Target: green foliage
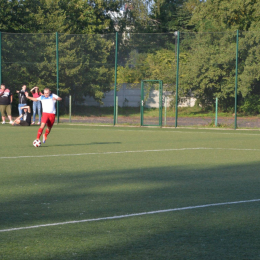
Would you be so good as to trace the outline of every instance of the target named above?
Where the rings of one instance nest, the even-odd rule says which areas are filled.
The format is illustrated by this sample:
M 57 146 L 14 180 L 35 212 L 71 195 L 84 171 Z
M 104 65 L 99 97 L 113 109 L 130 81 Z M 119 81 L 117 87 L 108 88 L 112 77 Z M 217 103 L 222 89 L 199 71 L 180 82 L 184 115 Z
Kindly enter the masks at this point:
M 187 61 L 179 66 L 184 67 L 180 80 L 181 89 L 186 95 L 191 92 L 200 102 L 203 107 L 210 105 L 216 97 L 218 97 L 220 106 L 225 110 L 226 107 L 233 106 L 235 74 L 235 54 L 236 42 L 235 33 L 217 34 L 210 33 L 212 34 L 184 34 L 182 38 L 184 49 L 187 53 Z
M 64 23 L 66 26 L 66 32 L 73 34 L 77 33 L 84 33 L 82 34 L 91 33 L 98 33 L 113 32 L 113 22 L 111 18 L 107 13 L 107 11 L 114 11 L 118 10 L 118 5 L 119 5 L 118 1 L 111 1 L 111 4 L 107 1 L 99 1 L 67 0 L 61 0 L 60 5 L 61 9 L 66 13 L 66 17 Z
M 260 96 L 258 95 L 254 95 L 246 97 L 244 103 L 238 108 L 242 111 L 241 112 L 247 113 L 245 114 L 255 115 L 260 113 Z
M 114 64 L 111 65 L 111 59 L 114 60 L 114 35 L 62 35 L 63 40 L 60 41 L 61 55 L 61 77 L 60 81 L 62 90 L 68 93 L 73 92 L 74 102 L 80 101 L 80 98 L 87 95 L 94 97 L 97 101 L 101 102 L 101 100 L 104 96 L 104 93 L 110 90 L 113 82 L 114 70 Z
M 182 75 L 183 87 L 187 94 L 190 90 L 201 101 L 203 106 L 210 104 L 215 97 L 219 97 L 219 103 L 222 110 L 227 111 L 231 111 L 234 106 L 235 66 L 236 58 L 235 54 L 236 46 L 235 29 L 246 30 L 246 31 L 255 30 L 260 21 L 259 16 L 259 1 L 214 0 L 209 0 L 200 4 L 194 10 L 191 22 L 200 33 L 193 36 L 184 35 L 185 40 L 185 44 L 188 43 L 184 48 L 188 53 L 188 63 L 184 64 L 186 75 Z M 239 76 L 238 89 L 241 104 L 252 95 L 260 96 L 260 77 L 259 79 L 260 72 L 258 66 L 260 59 L 259 45 L 260 41 L 260 33 L 251 31 L 253 32 L 241 32 L 239 36 L 239 49 L 238 72 Z M 202 33 L 209 30 L 208 34 Z M 223 33 L 218 32 L 223 31 Z
M 154 53 L 143 53 L 139 54 L 135 52 L 130 53 L 130 57 L 125 66 L 118 66 L 118 84 L 127 83 L 138 83 L 142 80 L 154 79 L 157 80 L 163 80 L 164 84 L 164 88 L 169 90 L 169 88 L 173 91 L 173 83 L 176 79 L 176 73 L 173 73 L 176 71 L 175 52 L 172 50 L 163 49 L 159 50 Z M 135 63 L 133 67 L 133 60 L 135 60 Z M 183 55 L 180 57 L 183 58 Z
M 74 102 L 81 102 L 83 97 L 87 95 L 94 97 L 99 103 L 103 97 L 105 92 L 109 91 L 113 82 L 114 65 L 111 66 L 111 59 L 114 59 L 114 51 L 112 51 L 114 44 L 114 35 L 73 35 L 59 34 L 59 78 L 60 96 L 66 96 L 73 92 Z M 30 89 L 37 84 L 41 91 L 44 87 L 48 87 L 56 92 L 56 39 L 55 34 L 10 34 L 2 33 L 2 52 L 3 58 L 2 65 L 3 81 L 9 86 L 14 89 L 19 88 L 21 84 L 26 84 Z
M 191 23 L 195 25 L 198 31 L 216 31 L 237 30 L 235 29 L 244 30 L 249 30 L 252 25 L 254 28 L 259 21 L 259 1 L 255 0 L 208 0 L 203 3 L 199 5 L 194 10 L 192 18 Z
M 119 3 L 107 3 L 100 1 L 92 1 L 74 0 L 70 1 L 64 0 L 42 0 L 38 1 L 32 0 L 25 0 L 23 1 L 1 1 L 0 31 L 5 32 L 28 32 L 36 34 L 15 34 L 2 33 L 2 78 L 5 83 L 13 89 L 19 88 L 21 84 L 27 84 L 29 88 L 38 85 L 41 90 L 45 87 L 50 87 L 54 92 L 56 88 L 56 40 L 54 32 L 59 32 L 59 83 L 61 95 L 67 95 L 73 91 L 75 92 L 74 99 L 75 102 L 80 102 L 84 95 L 90 95 L 100 102 L 105 92 L 111 89 L 111 82 L 113 82 L 113 71 L 114 55 L 114 50 L 112 51 L 114 44 L 114 35 L 103 35 L 91 36 L 90 34 L 108 32 L 113 31 L 113 22 L 105 10 L 117 10 Z M 88 34 L 79 36 L 67 34 L 73 34 Z M 113 57 L 112 63 L 110 58 Z M 16 16 L 12 15 L 16 12 Z
M 30 28 L 27 28 L 26 23 L 29 22 L 28 11 L 25 5 L 21 4 L 22 1 L 14 0 L 8 1 L 10 0 L 1 0 L 0 3 L 0 31 L 5 32 L 3 31 L 14 32 L 28 32 Z
M 113 31 L 113 22 L 111 18 L 107 13 L 108 10 L 113 11 L 117 11 L 119 6 L 119 2 L 113 2 L 109 3 L 104 1 L 64 0 L 41 0 L 37 1 L 33 0 L 24 0 L 20 1 L 14 0 L 10 1 L 4 0 L 0 0 L 0 31 L 5 32 L 10 32 L 51 33 L 55 32 L 66 33 L 101 33 Z
M 203 108 L 212 107 L 213 100 L 218 96 L 220 108 L 224 111 L 232 111 L 234 107 L 234 98 L 236 34 L 234 30 L 240 29 L 239 42 L 238 93 L 240 98 L 239 102 L 243 111 L 253 111 L 247 106 L 252 95 L 260 98 L 260 48 L 260 33 L 256 32 L 260 25 L 260 1 L 254 0 L 209 0 L 205 1 L 195 0 L 112 0 L 86 0 L 0 0 L 0 29 L 2 33 L 2 80 L 14 89 L 25 83 L 30 87 L 37 85 L 42 89 L 46 86 L 56 90 L 56 45 L 54 32 L 59 32 L 60 78 L 61 95 L 67 95 L 72 92 L 76 93 L 74 102 L 82 101 L 84 95 L 90 95 L 100 102 L 105 92 L 111 90 L 114 79 L 115 35 L 106 33 L 115 32 L 114 25 L 120 31 L 119 42 L 118 84 L 129 83 L 137 84 L 143 79 L 161 79 L 164 83 L 164 88 L 168 88 L 174 94 L 176 75 L 176 58 L 175 43 L 176 39 L 173 34 L 157 34 L 153 32 L 166 32 L 181 31 L 180 46 L 180 72 L 179 76 L 180 84 L 179 95 L 184 96 L 192 95 L 198 99 Z M 155 34 L 132 34 L 127 32 L 152 32 Z M 116 20 L 110 17 L 110 13 L 115 13 Z M 10 33 L 36 33 L 34 34 L 5 34 Z M 78 34 L 88 34 L 88 36 L 75 36 Z M 125 12 L 119 15 L 124 8 Z M 257 109 L 255 105 L 251 106 Z
M 122 41 L 125 45 L 121 47 L 122 51 L 119 50 L 119 60 L 120 60 L 118 68 L 118 84 L 127 83 L 138 83 L 142 80 L 154 79 L 159 80 L 163 80 L 164 88 L 171 88 L 168 90 L 173 90 L 173 85 L 176 79 L 176 63 L 175 40 L 175 36 L 172 34 L 158 34 L 152 35 L 148 34 L 140 35 L 131 34 L 129 40 L 126 42 Z M 181 53 L 180 58 L 183 61 L 187 59 L 187 55 L 185 53 Z
M 150 12 L 149 9 L 151 9 L 155 1 L 151 0 L 124 0 L 126 1 L 121 1 L 121 6 L 124 11 L 117 20 L 118 20 L 118 24 L 117 24 L 119 32 L 154 32 L 154 26 L 155 26 L 157 21 L 156 21 L 150 16 Z
M 200 1 L 198 0 L 174 0 L 176 1 L 168 0 L 156 0 L 154 6 L 152 10 L 152 18 L 157 21 L 156 26 L 158 31 L 164 32 L 168 32 L 193 30 L 194 26 L 190 24 L 190 20 L 192 16 L 193 11 Z
M 260 32 L 244 32 L 246 33 L 241 33 L 240 37 L 239 48 L 239 58 L 240 56 L 239 65 L 240 63 L 239 70 L 239 90 L 243 97 L 247 97 L 251 95 L 260 95 L 260 70 L 259 66 L 260 58 L 260 52 L 259 48 L 260 40 Z

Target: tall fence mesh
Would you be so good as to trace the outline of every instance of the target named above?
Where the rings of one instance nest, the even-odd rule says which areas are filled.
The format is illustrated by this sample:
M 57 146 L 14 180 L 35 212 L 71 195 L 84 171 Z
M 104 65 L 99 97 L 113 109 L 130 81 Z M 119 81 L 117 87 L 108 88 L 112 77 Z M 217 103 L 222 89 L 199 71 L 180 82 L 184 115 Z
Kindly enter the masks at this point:
M 168 95 L 170 101 L 175 91 L 176 66 L 175 57 L 175 38 L 174 34 L 129 34 L 121 33 L 118 38 L 119 45 L 118 50 L 118 105 L 118 124 L 131 124 L 140 125 L 141 83 L 142 80 L 163 80 L 163 101 Z M 149 122 L 157 121 L 159 110 L 158 88 L 159 84 L 150 89 L 151 93 L 149 101 L 145 104 L 146 118 Z M 168 122 L 172 124 L 175 119 L 168 115 Z
M 63 34 L 59 36 L 59 82 L 61 95 L 66 96 L 66 97 L 71 96 L 71 121 L 69 118 L 69 101 L 67 97 L 64 103 L 65 104 L 63 112 L 65 118 L 61 118 L 61 122 L 68 122 L 68 121 L 85 123 L 108 124 L 113 124 L 114 113 L 113 109 L 114 105 L 114 101 L 112 91 L 114 87 L 115 55 L 115 34 L 97 35 L 67 35 Z
M 16 92 L 25 84 L 29 90 L 36 85 L 42 90 L 48 86 L 54 93 L 58 92 L 63 99 L 59 104 L 60 122 L 94 123 L 99 124 L 140 125 L 141 113 L 141 80 L 163 80 L 163 117 L 162 122 L 165 126 L 251 128 L 260 127 L 260 121 L 258 115 L 260 111 L 260 69 L 258 65 L 260 60 L 260 32 L 240 32 L 237 43 L 237 32 L 213 33 L 197 33 L 181 32 L 178 37 L 176 33 L 149 34 L 124 33 L 99 35 L 37 34 L 23 34 L 1 33 L 1 79 L 14 95 L 13 116 L 18 115 L 17 104 L 18 100 Z M 145 105 L 145 118 L 148 122 L 157 121 L 159 106 L 156 83 L 148 94 L 150 98 Z M 176 86 L 177 58 L 179 56 L 179 84 Z M 237 107 L 235 107 L 235 84 L 237 78 Z M 178 111 L 176 111 L 176 90 L 178 86 Z M 238 66 L 236 71 L 236 58 L 238 58 Z M 116 79 L 116 97 L 114 90 Z
M 15 94 L 16 90 L 20 90 L 22 85 L 26 84 L 29 89 L 37 85 L 42 89 L 45 87 L 49 87 L 54 91 L 56 87 L 56 56 L 55 51 L 56 45 L 55 34 L 20 34 L 2 33 L 2 40 L 1 44 L 2 50 L 1 64 L 2 68 L 2 82 L 10 89 L 14 97 L 13 116 L 18 114 L 17 106 L 18 100 L 18 95 Z
M 234 122 L 235 88 L 236 56 L 236 32 L 229 33 L 180 33 L 180 56 L 179 93 L 178 126 L 213 126 L 216 124 L 229 127 L 234 127 Z M 216 104 L 216 98 L 218 98 L 218 118 L 217 123 L 215 119 Z M 222 112 L 226 112 L 224 117 Z
M 238 113 L 237 124 L 238 128 L 260 128 L 260 120 L 259 116 L 260 112 L 260 69 L 259 65 L 260 61 L 260 32 L 239 32 L 239 45 L 238 74 Z

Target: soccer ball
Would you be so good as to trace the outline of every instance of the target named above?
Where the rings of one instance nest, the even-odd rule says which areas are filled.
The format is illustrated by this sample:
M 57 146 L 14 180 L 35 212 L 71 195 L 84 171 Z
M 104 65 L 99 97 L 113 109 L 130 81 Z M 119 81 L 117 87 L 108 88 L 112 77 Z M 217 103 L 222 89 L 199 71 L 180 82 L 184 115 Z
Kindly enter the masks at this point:
M 39 140 L 34 140 L 33 142 L 33 146 L 36 147 L 40 147 L 41 145 L 41 141 Z

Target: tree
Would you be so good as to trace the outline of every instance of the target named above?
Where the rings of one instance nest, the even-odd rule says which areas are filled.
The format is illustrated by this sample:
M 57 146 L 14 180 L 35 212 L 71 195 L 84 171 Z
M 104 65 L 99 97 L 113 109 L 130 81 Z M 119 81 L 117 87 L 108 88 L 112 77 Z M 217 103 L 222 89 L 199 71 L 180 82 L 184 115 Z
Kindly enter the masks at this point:
M 66 25 L 66 32 L 71 34 L 108 33 L 114 31 L 114 23 L 107 11 L 115 12 L 119 12 L 120 2 L 118 1 L 100 1 L 69 0 L 61 0 L 59 3 L 61 9 L 65 12 L 66 16 L 64 22 Z
M 49 33 L 55 32 L 66 33 L 103 33 L 112 32 L 114 29 L 113 21 L 109 15 L 107 10 L 114 11 L 119 11 L 120 5 L 120 1 L 95 1 L 73 0 L 9 0 L 0 0 L 0 31 L 5 32 L 18 32 L 25 33 L 23 32 L 34 33 L 38 32 Z
M 0 0 L 0 31 L 3 32 L 13 32 L 11 33 L 18 32 L 28 32 L 28 28 L 26 27 L 27 17 L 27 11 L 24 5 L 23 6 L 19 0 Z
M 199 0 L 156 0 L 152 10 L 152 17 L 157 21 L 156 26 L 157 24 L 157 30 L 161 32 L 187 31 L 191 31 L 194 29 L 194 25 L 191 25 L 190 22 L 192 16 L 192 12 L 193 12 L 195 8 L 200 2 Z
M 94 4 L 94 1 L 72 0 L 73 1 L 47 0 L 25 0 L 23 1 L 1 2 L 2 6 L 6 7 L 5 11 L 12 13 L 15 8 L 21 7 L 22 19 L 19 24 L 23 25 L 20 29 L 15 27 L 13 22 L 5 23 L 6 31 L 29 32 L 35 34 L 16 34 L 2 33 L 2 66 L 3 80 L 14 89 L 25 83 L 30 87 L 37 85 L 42 89 L 49 86 L 52 90 L 56 90 L 56 38 L 54 32 L 60 32 L 59 37 L 59 50 L 60 62 L 59 67 L 60 95 L 68 95 L 71 91 L 75 91 L 74 99 L 79 102 L 85 94 L 93 97 L 100 102 L 105 92 L 110 90 L 113 81 L 114 61 L 114 35 L 92 35 L 93 33 L 108 32 L 112 30 L 112 20 L 105 12 L 108 7 L 112 5 L 116 10 L 116 4 L 111 4 L 98 1 Z M 11 17 L 10 21 L 16 21 L 17 17 Z M 111 68 L 111 57 L 113 57 L 113 65 Z M 89 33 L 87 34 L 75 35 L 79 33 Z
M 249 30 L 252 25 L 255 24 L 255 21 L 259 21 L 259 0 L 207 0 L 201 4 L 194 10 L 192 18 L 191 23 L 195 25 L 198 31 L 220 31 L 235 30 L 237 29 L 246 31 Z
M 187 58 L 186 62 L 180 64 L 181 71 L 180 80 L 180 86 L 182 91 L 187 94 L 190 93 L 199 100 L 200 104 L 204 107 L 212 106 L 216 97 L 219 99 L 219 104 L 222 109 L 226 111 L 230 107 L 234 107 L 234 92 L 236 51 L 236 32 L 231 33 L 221 33 L 185 34 L 182 38 L 181 45 L 184 45 L 184 52 L 187 53 Z M 185 42 L 187 37 L 188 44 Z
M 259 1 L 214 0 L 208 0 L 199 5 L 194 10 L 191 22 L 200 33 L 193 36 L 193 40 L 186 41 L 182 39 L 181 46 L 186 44 L 183 51 L 188 52 L 188 61 L 184 67 L 186 72 L 181 79 L 186 91 L 192 91 L 200 100 L 203 105 L 212 104 L 215 97 L 219 97 L 220 104 L 224 110 L 234 109 L 235 68 L 236 30 L 244 30 L 249 32 L 241 32 L 239 42 L 239 82 L 238 86 L 239 102 L 241 109 L 246 109 L 243 105 L 247 100 L 251 100 L 252 96 L 260 98 L 260 94 L 259 90 L 260 85 L 258 65 L 260 58 L 258 48 L 260 41 L 258 32 L 257 34 L 249 31 L 254 30 L 260 24 L 259 9 Z M 201 33 L 209 30 L 209 33 Z
M 155 26 L 157 22 L 157 21 L 152 18 L 151 15 L 151 9 L 152 9 L 154 4 L 155 4 L 154 0 L 126 0 L 124 1 L 120 1 L 121 5 L 120 7 L 120 11 L 117 16 L 117 30 L 121 32 L 139 32 L 137 33 L 146 32 L 154 32 L 156 28 Z

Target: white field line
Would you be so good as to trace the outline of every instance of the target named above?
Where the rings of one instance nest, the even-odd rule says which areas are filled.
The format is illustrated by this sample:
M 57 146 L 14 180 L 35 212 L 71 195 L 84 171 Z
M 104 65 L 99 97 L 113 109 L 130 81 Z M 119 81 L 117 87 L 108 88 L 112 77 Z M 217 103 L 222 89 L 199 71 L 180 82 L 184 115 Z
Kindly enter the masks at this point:
M 106 152 L 88 153 L 68 154 L 62 154 L 46 155 L 42 155 L 22 156 L 4 157 L 0 157 L 0 159 L 11 159 L 30 158 L 37 158 L 56 157 L 75 156 L 94 155 L 102 155 L 117 154 L 134 153 L 138 153 L 157 152 L 161 152 L 178 151 L 197 150 L 218 150 L 237 151 L 260 151 L 260 149 L 249 149 L 229 148 L 212 148 L 198 147 L 196 148 L 179 148 L 167 149 L 147 150 L 126 151 L 110 152 Z
M 169 212 L 180 211 L 196 209 L 203 208 L 211 207 L 228 205 L 237 204 L 247 203 L 258 202 L 260 201 L 260 199 L 251 199 L 253 200 L 249 200 L 230 202 L 218 203 L 201 205 L 184 207 L 178 208 L 161 210 L 146 212 L 129 214 L 116 216 L 99 218 L 81 220 L 62 222 L 54 223 L 38 225 L 23 227 L 4 229 L 0 230 L 0 232 L 6 232 L 22 230 L 29 229 L 34 229 L 44 227 L 57 226 L 61 225 L 74 224 L 88 222 L 100 221 L 107 220 L 119 219 L 131 217 L 141 216 L 146 215 L 150 215 Z

